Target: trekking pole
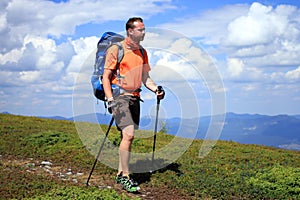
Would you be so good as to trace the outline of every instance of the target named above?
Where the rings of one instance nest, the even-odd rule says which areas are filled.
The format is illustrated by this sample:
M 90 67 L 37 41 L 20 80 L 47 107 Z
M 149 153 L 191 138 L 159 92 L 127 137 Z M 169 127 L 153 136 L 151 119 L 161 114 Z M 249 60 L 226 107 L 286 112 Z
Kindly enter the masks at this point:
M 153 166 L 154 168 L 153 164 L 154 166 L 153 160 L 154 162 L 154 155 L 156 140 L 157 127 L 158 123 L 158 119 L 159 107 L 160 103 L 160 99 L 157 95 L 157 99 L 156 114 L 156 118 L 155 122 L 154 135 L 153 151 L 152 156 L 152 169 L 154 169 Z M 160 93 L 162 90 L 162 86 L 158 86 L 157 91 L 158 89 L 158 93 Z M 152 170 L 150 170 L 150 173 L 152 173 Z
M 111 120 L 108 128 L 102 143 L 97 156 L 95 160 L 91 171 L 89 175 L 88 179 L 86 183 L 86 186 L 89 186 L 89 184 L 88 184 L 92 174 L 97 162 L 102 150 L 104 146 L 104 144 L 108 135 L 109 132 L 114 120 L 114 118 L 113 116 Z

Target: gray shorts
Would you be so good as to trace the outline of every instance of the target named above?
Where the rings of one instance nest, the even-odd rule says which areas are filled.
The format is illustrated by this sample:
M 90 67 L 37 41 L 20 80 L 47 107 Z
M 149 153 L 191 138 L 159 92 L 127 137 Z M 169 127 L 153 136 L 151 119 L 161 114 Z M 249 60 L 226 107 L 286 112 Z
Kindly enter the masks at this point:
M 125 95 L 119 95 L 115 100 L 117 105 L 112 108 L 112 109 L 116 123 L 118 129 L 121 130 L 130 125 L 134 125 L 134 128 L 137 129 L 139 128 L 140 114 L 140 98 L 135 96 Z

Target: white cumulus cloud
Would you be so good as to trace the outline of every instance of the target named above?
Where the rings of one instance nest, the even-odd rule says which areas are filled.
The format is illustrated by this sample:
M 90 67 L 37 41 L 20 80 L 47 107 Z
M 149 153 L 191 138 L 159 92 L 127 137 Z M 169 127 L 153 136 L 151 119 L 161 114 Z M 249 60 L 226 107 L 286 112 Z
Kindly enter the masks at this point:
M 285 77 L 289 80 L 296 81 L 300 82 L 300 67 L 297 68 L 297 69 L 289 71 L 285 74 Z
M 227 61 L 228 71 L 231 76 L 236 77 L 240 75 L 243 71 L 244 65 L 243 61 L 242 61 L 238 59 L 232 58 L 228 58 Z
M 294 28 L 288 18 L 296 11 L 296 8 L 291 6 L 279 6 L 275 9 L 272 8 L 272 6 L 266 6 L 259 3 L 253 3 L 249 9 L 248 14 L 239 17 L 233 21 L 228 25 L 228 35 L 226 39 L 226 44 L 230 45 L 243 46 L 256 45 L 265 44 L 269 43 L 273 41 L 278 37 L 285 37 L 285 33 L 288 32 Z M 295 32 L 294 34 L 299 34 L 299 32 Z

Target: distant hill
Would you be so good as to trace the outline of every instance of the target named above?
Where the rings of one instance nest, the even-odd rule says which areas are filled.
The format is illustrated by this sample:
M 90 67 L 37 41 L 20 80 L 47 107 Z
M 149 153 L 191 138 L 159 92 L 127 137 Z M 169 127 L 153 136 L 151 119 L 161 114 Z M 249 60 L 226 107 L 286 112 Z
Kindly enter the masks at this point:
M 244 144 L 255 144 L 295 150 L 300 150 L 300 115 L 277 115 L 273 116 L 256 114 L 239 114 L 228 112 L 230 113 L 226 113 L 223 129 L 220 135 L 220 140 L 235 141 Z M 190 139 L 191 135 L 197 139 L 204 139 L 211 121 L 211 116 L 204 116 L 199 118 L 191 119 L 172 118 L 166 119 L 159 119 L 158 130 L 164 127 L 167 131 L 167 133 L 181 137 L 186 137 Z M 108 124 L 111 118 L 110 114 L 93 113 L 95 114 L 89 114 L 77 116 L 70 118 L 66 118 L 58 116 L 48 117 L 42 117 L 45 118 L 49 118 L 59 120 L 69 120 L 79 122 L 87 122 L 103 124 Z M 155 121 L 154 117 L 141 117 L 140 129 L 149 130 L 153 130 Z M 199 122 L 199 126 L 195 127 L 193 126 Z M 5 112 L 6 114 L 10 113 Z
M 300 119 L 300 115 L 293 115 L 293 117 Z
M 300 119 L 294 116 L 282 115 L 271 116 L 254 114 L 255 115 L 247 114 L 243 114 L 227 113 L 225 119 L 224 125 L 219 139 L 224 140 L 230 140 L 238 142 L 244 144 L 253 144 L 264 145 L 287 149 L 300 150 Z M 204 139 L 211 120 L 209 116 L 199 118 L 199 122 L 200 122 L 196 138 L 199 139 Z M 168 134 L 176 133 L 178 131 L 180 122 L 179 119 L 168 119 L 165 121 L 169 129 Z M 181 126 L 187 126 L 186 124 L 190 123 L 194 123 L 195 118 L 190 120 L 186 120 Z M 186 130 L 183 127 L 182 130 Z M 186 133 L 187 135 L 190 133 Z

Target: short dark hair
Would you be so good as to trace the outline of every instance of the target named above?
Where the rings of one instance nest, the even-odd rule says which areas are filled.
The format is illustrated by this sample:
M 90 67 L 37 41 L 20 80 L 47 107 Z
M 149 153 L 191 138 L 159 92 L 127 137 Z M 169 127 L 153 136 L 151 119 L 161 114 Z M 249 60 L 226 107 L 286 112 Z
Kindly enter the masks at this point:
M 135 28 L 134 23 L 134 22 L 139 21 L 139 22 L 143 22 L 143 19 L 140 17 L 131 17 L 133 18 L 129 18 L 126 24 L 126 31 L 131 28 L 131 29 Z

